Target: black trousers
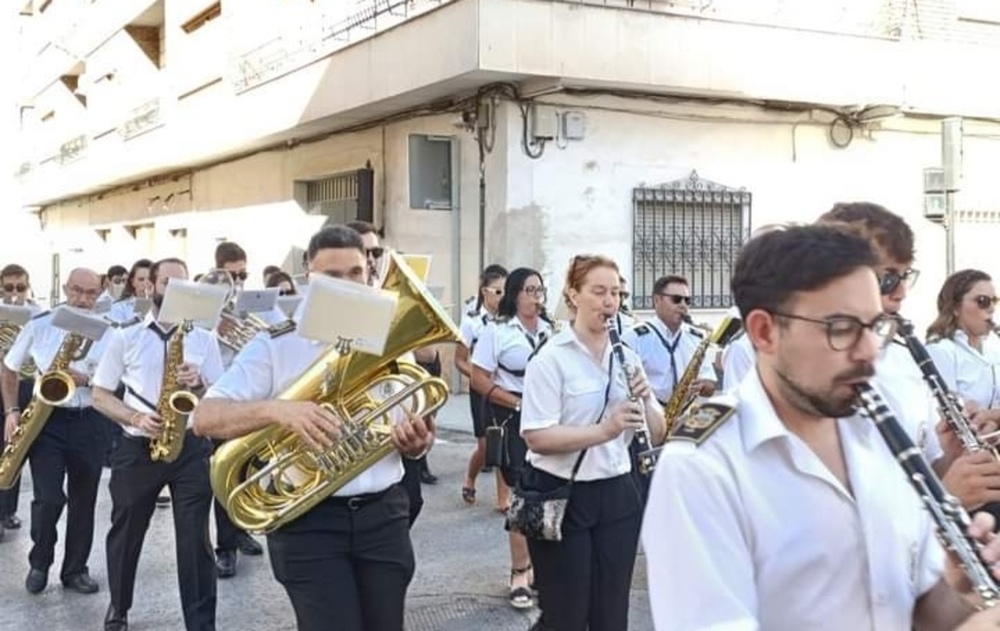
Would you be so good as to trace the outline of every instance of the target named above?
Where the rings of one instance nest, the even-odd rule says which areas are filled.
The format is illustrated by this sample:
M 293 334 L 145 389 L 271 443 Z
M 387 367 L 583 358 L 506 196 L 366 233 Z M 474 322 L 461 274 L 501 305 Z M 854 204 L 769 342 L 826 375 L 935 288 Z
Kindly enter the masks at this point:
M 20 473 L 9 490 L 0 490 L 0 519 L 6 518 L 16 514 L 19 501 L 21 478 Z M 19 383 L 19 390 L 17 406 L 25 408 L 30 400 L 34 384 L 34 380 L 21 380 Z M 3 439 L 4 432 L 0 431 L 0 449 L 6 445 Z M 2 401 L 2 407 L 5 409 L 10 406 L 6 401 Z
M 211 442 L 187 432 L 180 457 L 173 463 L 153 462 L 149 455 L 149 440 L 123 435 L 121 443 L 113 456 L 110 489 L 112 500 L 112 525 L 107 537 L 107 557 L 111 604 L 120 612 L 127 612 L 131 608 L 137 567 L 145 536 L 159 495 L 164 486 L 170 487 L 176 542 L 176 559 L 181 602 L 187 631 L 214 631 L 216 606 L 216 570 L 209 538 L 208 522 L 212 496 L 209 480 L 209 461 Z
M 574 483 L 563 525 L 563 540 L 559 542 L 529 540 L 528 545 L 534 567 L 535 585 L 539 593 L 539 604 L 544 613 L 546 629 L 553 631 L 620 631 L 628 627 L 629 594 L 639 535 L 641 518 L 640 501 L 632 475 L 626 474 L 611 479 Z M 566 482 L 529 467 L 525 472 L 525 481 L 530 488 L 549 489 Z
M 403 631 L 405 595 L 415 569 L 414 555 L 409 535 L 408 497 L 401 485 L 394 485 L 380 495 L 360 496 L 349 505 L 346 498 L 330 498 L 290 524 L 268 536 L 268 549 L 275 577 L 284 587 L 295 611 L 298 631 Z
M 216 553 L 236 551 L 241 536 L 246 535 L 245 531 L 239 528 L 233 523 L 224 507 L 219 503 L 217 499 L 213 499 L 216 528 L 216 545 L 215 549 Z M 219 440 L 213 440 L 213 452 L 225 441 Z
M 60 577 L 64 581 L 73 576 L 88 571 L 87 565 L 94 538 L 94 515 L 104 456 L 105 436 L 103 424 L 107 419 L 90 407 L 82 409 L 55 408 L 45 426 L 32 446 L 28 455 L 33 483 L 33 496 L 30 533 L 34 545 L 29 553 L 29 562 L 32 568 L 47 571 L 54 561 L 55 546 L 58 538 L 57 525 L 64 508 L 68 506 L 65 551 Z
M 409 526 L 412 527 L 422 510 L 424 502 L 422 495 L 421 473 L 426 465 L 426 454 L 422 459 L 413 460 L 402 456 L 404 468 L 404 476 L 401 483 L 408 496 L 409 506 L 408 512 L 409 516 Z

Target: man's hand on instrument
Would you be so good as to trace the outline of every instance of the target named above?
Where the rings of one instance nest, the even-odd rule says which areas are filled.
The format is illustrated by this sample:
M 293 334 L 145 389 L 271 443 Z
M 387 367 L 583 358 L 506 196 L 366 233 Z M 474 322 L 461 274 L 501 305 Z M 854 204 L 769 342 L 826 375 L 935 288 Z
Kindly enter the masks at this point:
M 979 507 L 986 503 L 1000 501 L 1000 465 L 987 450 L 974 453 L 966 453 L 957 458 L 948 469 L 944 477 L 943 482 L 948 492 L 957 498 L 967 509 Z
M 965 454 L 965 449 L 963 444 L 949 424 L 943 419 L 936 425 L 936 432 L 938 436 L 939 442 L 947 461 L 953 462 Z
M 189 389 L 196 389 L 202 386 L 202 381 L 200 375 L 200 366 L 196 364 L 184 362 L 177 368 L 176 378 L 177 382 L 182 386 Z
M 280 423 L 287 429 L 293 432 L 299 437 L 312 449 L 316 451 L 321 451 L 330 447 L 341 438 L 342 419 L 328 409 L 310 401 L 281 401 Z
M 429 417 L 422 417 L 411 412 L 407 412 L 408 420 L 392 426 L 391 440 L 396 449 L 405 456 L 412 458 L 418 458 L 430 449 L 434 441 L 435 427 L 433 419 Z
M 159 437 L 163 430 L 162 419 L 154 412 L 142 413 L 144 412 L 136 412 L 130 418 L 129 425 L 140 430 L 145 434 L 155 438 Z
M 978 555 L 985 567 L 994 578 L 1000 578 L 1000 565 L 995 566 L 1000 560 L 1000 538 L 993 531 L 995 520 L 991 514 L 984 512 L 980 512 L 973 515 L 967 530 L 967 534 L 981 545 Z M 945 571 L 945 579 L 967 602 L 971 607 L 978 607 L 982 605 L 981 598 L 975 591 L 966 571 L 960 563 L 960 559 L 950 552 L 947 556 Z
M 84 387 L 88 385 L 89 381 L 89 376 L 75 369 L 69 368 L 67 372 L 73 380 L 74 384 L 79 387 Z
M 12 411 L 5 414 L 4 436 L 5 442 L 9 442 L 18 426 L 21 416 L 20 411 Z
M 968 618 L 965 622 L 955 629 L 955 631 L 996 631 L 1000 626 L 1000 607 L 994 607 L 977 613 Z

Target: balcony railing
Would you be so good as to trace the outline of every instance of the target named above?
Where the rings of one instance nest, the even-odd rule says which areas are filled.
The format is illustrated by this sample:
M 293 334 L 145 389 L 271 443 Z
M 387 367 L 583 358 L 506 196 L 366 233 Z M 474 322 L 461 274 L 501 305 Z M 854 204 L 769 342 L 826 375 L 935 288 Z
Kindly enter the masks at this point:
M 359 0 L 353 12 L 344 17 L 331 22 L 303 23 L 295 24 L 291 29 L 234 56 L 229 65 L 229 81 L 238 94 L 286 74 L 329 55 L 340 49 L 368 38 L 380 32 L 446 4 L 454 0 Z

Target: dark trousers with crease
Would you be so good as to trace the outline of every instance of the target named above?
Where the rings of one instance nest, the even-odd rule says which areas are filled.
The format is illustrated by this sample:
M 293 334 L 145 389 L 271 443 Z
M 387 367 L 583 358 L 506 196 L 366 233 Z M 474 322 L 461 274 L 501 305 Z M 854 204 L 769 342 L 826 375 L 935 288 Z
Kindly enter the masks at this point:
M 641 516 L 641 502 L 631 473 L 608 479 L 574 483 L 563 524 L 563 540 L 559 542 L 527 540 L 534 569 L 535 585 L 539 593 L 539 606 L 544 612 L 546 631 L 620 631 L 628 627 L 629 595 L 639 536 Z M 566 481 L 529 467 L 525 471 L 525 483 L 540 490 L 554 489 Z
M 213 499 L 213 504 L 216 529 L 216 545 L 215 549 L 216 553 L 236 551 L 241 536 L 246 536 L 246 532 L 239 528 L 233 523 L 224 507 L 219 503 L 217 499 Z M 213 451 L 219 447 L 225 441 L 219 440 L 213 440 Z
M 268 549 L 275 577 L 284 587 L 295 611 L 298 631 L 403 631 L 405 595 L 414 572 L 415 562 L 409 532 L 408 496 L 401 485 L 394 485 L 374 499 L 357 496 L 370 503 L 353 507 L 345 503 L 345 498 L 331 498 L 317 506 L 303 516 L 268 536 Z
M 65 506 L 67 513 L 65 550 L 60 577 L 63 581 L 89 570 L 87 565 L 94 538 L 94 515 L 104 456 L 105 436 L 104 428 L 105 418 L 93 408 L 54 408 L 46 424 L 30 449 L 28 456 L 33 482 L 33 495 L 30 533 L 34 545 L 29 553 L 29 562 L 32 568 L 47 572 L 54 560 L 58 523 Z
M 7 490 L 0 490 L 0 520 L 16 514 L 19 501 L 21 478 L 19 474 L 11 488 Z M 19 392 L 17 406 L 25 408 L 30 400 L 34 384 L 34 380 L 21 380 L 19 383 Z M 3 432 L 0 430 L 0 449 L 4 448 Z M 2 401 L 2 405 L 4 409 L 11 406 L 6 401 Z
M 209 479 L 209 457 L 211 453 L 211 442 L 186 432 L 182 453 L 174 463 L 155 462 L 150 459 L 149 440 L 123 434 L 121 442 L 112 457 L 112 473 L 110 487 L 112 502 L 112 525 L 107 537 L 107 557 L 111 604 L 120 612 L 125 613 L 131 608 L 137 567 L 145 536 L 160 493 L 164 486 L 170 486 L 176 543 L 176 562 L 183 615 L 187 631 L 214 631 L 216 607 L 216 570 L 209 537 L 208 523 L 212 497 Z

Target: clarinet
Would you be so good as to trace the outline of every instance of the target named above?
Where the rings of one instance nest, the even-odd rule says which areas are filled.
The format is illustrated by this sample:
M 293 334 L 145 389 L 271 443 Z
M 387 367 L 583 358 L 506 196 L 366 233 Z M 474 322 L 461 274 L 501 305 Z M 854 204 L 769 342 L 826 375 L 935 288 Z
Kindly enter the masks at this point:
M 899 332 L 908 350 L 921 371 L 923 378 L 937 401 L 939 410 L 964 447 L 967 452 L 974 453 L 988 449 L 995 459 L 1000 460 L 1000 455 L 995 448 L 987 445 L 978 437 L 963 410 L 963 406 L 957 397 L 949 390 L 925 347 L 914 334 L 914 327 L 910 321 L 899 318 Z
M 638 403 L 642 410 L 642 426 L 634 431 L 633 439 L 635 443 L 638 472 L 644 476 L 650 476 L 655 468 L 659 455 L 659 449 L 653 447 L 648 426 L 645 419 L 645 409 L 642 401 L 631 388 L 631 381 L 637 371 L 634 365 L 627 362 L 624 351 L 624 347 L 618 331 L 614 316 L 610 316 L 606 321 L 606 326 L 611 346 L 612 353 L 620 364 L 629 393 L 629 402 Z
M 923 455 L 900 425 L 880 395 L 866 382 L 855 387 L 860 401 L 860 412 L 874 422 L 883 439 L 906 473 L 907 477 L 934 521 L 944 547 L 956 556 L 960 565 L 966 573 L 976 593 L 982 600 L 984 608 L 994 607 L 1000 598 L 1000 586 L 989 571 L 989 566 L 980 556 L 981 544 L 968 535 L 969 516 L 957 499 L 947 493 L 941 481 L 928 464 Z

